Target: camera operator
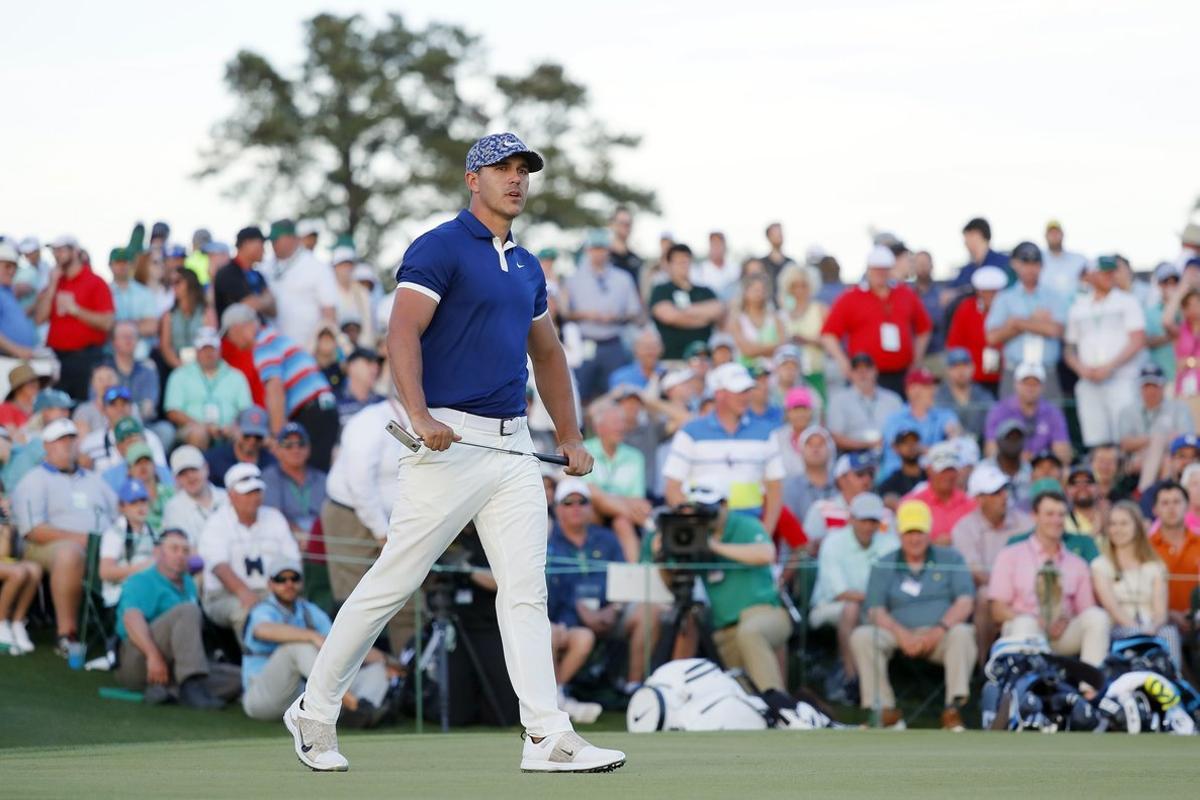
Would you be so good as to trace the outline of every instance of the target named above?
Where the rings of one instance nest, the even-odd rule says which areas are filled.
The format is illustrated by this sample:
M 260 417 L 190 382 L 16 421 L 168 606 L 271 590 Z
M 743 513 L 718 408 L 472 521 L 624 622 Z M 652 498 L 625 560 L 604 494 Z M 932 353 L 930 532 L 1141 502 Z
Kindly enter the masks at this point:
M 759 520 L 749 514 L 729 511 L 724 488 L 692 484 L 687 491 L 685 503 L 673 509 L 676 514 L 693 514 L 711 519 L 707 544 L 709 555 L 703 560 L 729 566 L 700 573 L 710 602 L 714 642 L 726 669 L 743 668 L 759 691 L 786 690 L 777 651 L 789 638 L 792 628 L 791 621 L 781 604 L 771 570 L 775 553 L 771 538 Z M 651 545 L 657 559 L 673 561 L 670 541 L 664 546 L 662 539 L 668 530 L 655 534 Z

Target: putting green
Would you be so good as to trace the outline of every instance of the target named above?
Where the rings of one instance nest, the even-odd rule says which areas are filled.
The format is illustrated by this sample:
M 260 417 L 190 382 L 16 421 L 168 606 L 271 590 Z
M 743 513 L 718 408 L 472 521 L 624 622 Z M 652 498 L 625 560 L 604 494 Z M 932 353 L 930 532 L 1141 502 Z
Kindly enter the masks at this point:
M 627 750 L 629 763 L 616 773 L 596 775 L 525 775 L 518 771 L 521 740 L 513 734 L 344 735 L 341 747 L 353 763 L 349 774 L 314 774 L 298 764 L 282 726 L 275 738 L 8 750 L 0 752 L 0 796 L 16 798 L 310 797 L 531 798 L 553 794 L 574 799 L 744 798 L 931 797 L 1011 798 L 1050 797 L 1196 797 L 1200 739 L 1150 735 L 1035 734 L 850 731 L 632 735 L 620 733 L 595 733 L 595 743 Z

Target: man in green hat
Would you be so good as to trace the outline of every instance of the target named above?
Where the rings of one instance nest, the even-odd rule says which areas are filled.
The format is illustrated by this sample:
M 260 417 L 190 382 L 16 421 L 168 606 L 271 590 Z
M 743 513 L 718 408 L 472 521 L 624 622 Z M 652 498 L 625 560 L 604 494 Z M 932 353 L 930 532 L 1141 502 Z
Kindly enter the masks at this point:
M 1075 389 L 1078 416 L 1084 445 L 1089 448 L 1100 444 L 1119 440 L 1119 412 L 1137 400 L 1137 381 L 1140 355 L 1146 344 L 1144 312 L 1140 303 L 1132 294 L 1117 287 L 1114 279 L 1118 265 L 1116 256 L 1101 256 L 1090 267 L 1087 278 L 1092 290 L 1076 297 L 1068 314 L 1065 336 L 1064 361 L 1080 377 Z
M 269 235 L 273 256 L 265 265 L 263 272 L 274 296 L 284 299 L 278 305 L 276 323 L 280 331 L 302 347 L 311 351 L 319 327 L 324 323 L 336 326 L 337 283 L 331 266 L 314 255 L 312 251 L 302 246 L 294 222 L 289 219 L 280 219 L 271 224 Z
M 157 333 L 158 317 L 156 300 L 148 287 L 133 279 L 132 260 L 127 248 L 117 247 L 111 250 L 109 256 L 109 266 L 112 276 L 110 287 L 116 310 L 116 321 L 132 320 L 137 326 L 139 338 L 153 337 Z

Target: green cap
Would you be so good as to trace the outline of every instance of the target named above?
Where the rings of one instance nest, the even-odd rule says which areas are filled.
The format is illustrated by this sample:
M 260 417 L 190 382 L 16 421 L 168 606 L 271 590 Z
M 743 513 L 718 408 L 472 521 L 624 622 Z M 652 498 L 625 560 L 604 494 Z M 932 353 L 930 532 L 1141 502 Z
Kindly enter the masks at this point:
M 1110 255 L 1098 257 L 1096 264 L 1098 270 L 1106 272 L 1115 270 L 1118 268 L 1117 257 Z
M 1044 494 L 1063 494 L 1063 489 L 1059 481 L 1052 478 L 1042 478 L 1033 482 L 1030 488 L 1030 498 L 1036 500 L 1036 498 Z
M 148 444 L 144 442 L 137 442 L 132 445 L 126 453 L 125 458 L 127 464 L 131 466 L 135 464 L 143 458 L 148 458 L 153 459 L 153 454 Z
M 142 435 L 144 431 L 140 422 L 136 419 L 132 417 L 125 417 L 118 421 L 114 427 L 114 439 L 118 444 L 123 442 L 133 436 Z
M 115 247 L 110 250 L 109 259 L 109 263 L 120 262 L 128 262 L 129 260 L 128 250 L 123 247 Z
M 288 218 L 275 221 L 271 225 L 268 237 L 272 242 L 284 236 L 292 236 L 296 235 L 296 230 L 294 222 Z
M 344 233 L 339 235 L 338 235 L 334 244 L 334 249 L 342 247 L 347 247 L 355 250 L 355 243 L 352 235 L 348 233 Z
M 688 345 L 683 354 L 684 359 L 690 359 L 697 356 L 703 355 L 708 356 L 712 354 L 707 342 L 698 340 Z
M 536 254 L 539 261 L 550 260 L 554 260 L 558 258 L 558 250 L 554 248 L 544 248 Z

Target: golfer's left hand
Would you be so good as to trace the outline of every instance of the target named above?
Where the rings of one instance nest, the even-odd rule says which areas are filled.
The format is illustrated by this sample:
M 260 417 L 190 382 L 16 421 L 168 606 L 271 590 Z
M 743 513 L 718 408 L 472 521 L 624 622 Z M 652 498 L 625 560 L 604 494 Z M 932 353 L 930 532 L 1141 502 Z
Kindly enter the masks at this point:
M 594 460 L 580 442 L 567 442 L 557 447 L 558 453 L 568 458 L 570 464 L 565 468 L 566 474 L 574 476 L 584 476 L 592 471 Z

